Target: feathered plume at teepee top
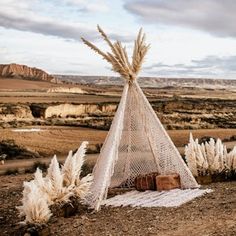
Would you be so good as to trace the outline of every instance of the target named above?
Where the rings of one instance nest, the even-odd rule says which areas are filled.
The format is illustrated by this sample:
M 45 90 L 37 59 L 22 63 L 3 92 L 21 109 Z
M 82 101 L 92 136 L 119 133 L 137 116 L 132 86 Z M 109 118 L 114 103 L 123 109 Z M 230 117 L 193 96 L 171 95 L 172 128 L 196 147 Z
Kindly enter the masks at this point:
M 128 57 L 126 49 L 119 41 L 112 43 L 102 29 L 101 29 L 98 24 L 97 28 L 104 40 L 109 46 L 111 50 L 111 52 L 107 52 L 105 53 L 103 52 L 93 44 L 85 39 L 83 37 L 82 39 L 85 44 L 101 56 L 112 65 L 112 70 L 116 72 L 117 72 L 129 82 L 131 82 L 136 79 L 137 75 L 141 69 L 142 64 L 144 60 L 144 58 L 148 50 L 150 45 L 145 44 L 145 34 L 143 33 L 141 28 L 139 32 L 137 38 L 134 43 L 134 47 L 132 59 L 132 63 L 130 63 Z

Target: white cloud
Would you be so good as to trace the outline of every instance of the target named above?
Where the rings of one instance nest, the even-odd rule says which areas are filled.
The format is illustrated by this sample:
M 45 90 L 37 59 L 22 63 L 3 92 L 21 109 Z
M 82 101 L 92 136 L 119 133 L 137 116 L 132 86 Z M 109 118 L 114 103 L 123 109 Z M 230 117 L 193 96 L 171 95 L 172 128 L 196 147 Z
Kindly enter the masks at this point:
M 171 25 L 175 25 L 193 28 L 206 31 L 215 35 L 219 36 L 228 37 L 236 37 L 236 29 L 235 25 L 236 19 L 236 4 L 235 0 L 174 0 L 135 0 L 133 1 L 129 1 L 125 4 L 125 8 L 130 12 L 134 14 L 144 21 L 144 22 L 156 24 L 156 25 L 162 23 Z
M 66 39 L 80 40 L 81 36 L 82 36 L 90 40 L 98 39 L 98 35 L 97 33 L 94 24 L 92 28 L 87 24 L 83 24 L 76 21 L 69 21 L 58 16 L 57 18 L 48 16 L 43 16 L 39 14 L 33 6 L 34 1 L 24 0 L 20 1 L 14 0 L 7 0 L 2 4 L 1 2 L 0 13 L 0 26 L 6 28 L 43 34 L 44 35 L 55 36 Z M 109 37 L 117 39 L 123 41 L 130 41 L 132 38 L 129 34 L 123 34 L 113 32 L 109 32 Z
M 95 38 L 95 34 L 94 30 L 91 30 L 83 25 L 76 22 L 67 22 L 61 19 L 61 20 L 55 19 L 50 17 L 42 16 L 35 11 L 32 5 L 36 2 L 34 1 L 25 0 L 21 1 L 11 0 L 7 0 L 1 5 L 0 12 L 0 26 L 6 28 L 15 29 L 23 31 L 27 31 L 36 33 L 40 33 L 46 35 L 56 36 L 64 38 L 71 39 L 79 40 L 82 34 L 90 39 Z
M 236 56 L 219 57 L 217 56 L 208 56 L 204 58 L 197 60 L 193 60 L 188 64 L 173 64 L 155 63 L 151 65 L 143 67 L 147 73 L 151 75 L 155 75 L 173 77 L 196 77 L 219 78 L 236 78 Z

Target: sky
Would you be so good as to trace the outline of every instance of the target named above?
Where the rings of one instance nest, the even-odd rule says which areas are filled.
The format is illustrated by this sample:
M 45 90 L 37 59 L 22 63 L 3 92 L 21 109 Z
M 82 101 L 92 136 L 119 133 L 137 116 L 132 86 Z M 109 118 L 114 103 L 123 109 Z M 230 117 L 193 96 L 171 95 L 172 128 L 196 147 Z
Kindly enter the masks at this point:
M 52 74 L 85 75 L 116 75 L 111 69 L 110 65 L 83 44 L 80 36 L 90 40 L 104 51 L 108 49 L 97 32 L 96 27 L 98 23 L 112 40 L 120 40 L 127 48 L 129 55 L 132 55 L 133 42 L 141 26 L 146 34 L 147 41 L 151 46 L 146 59 L 140 76 L 164 77 L 211 78 L 236 79 L 236 0 L 231 0 L 1 0 L 0 7 L 0 64 L 15 63 L 24 64 L 40 68 Z

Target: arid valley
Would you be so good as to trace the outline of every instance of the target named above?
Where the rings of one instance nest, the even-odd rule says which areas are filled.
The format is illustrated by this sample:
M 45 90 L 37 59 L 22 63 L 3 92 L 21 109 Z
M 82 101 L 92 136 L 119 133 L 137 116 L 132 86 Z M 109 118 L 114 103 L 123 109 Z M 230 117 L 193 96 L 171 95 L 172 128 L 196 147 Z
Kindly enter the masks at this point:
M 20 235 L 19 217 L 15 206 L 19 205 L 20 201 L 23 181 L 31 179 L 33 173 L 37 167 L 46 168 L 54 153 L 62 163 L 70 150 L 76 150 L 83 141 L 89 141 L 84 171 L 91 172 L 106 136 L 119 103 L 123 86 L 119 84 L 89 83 L 56 82 L 17 78 L 0 78 L 0 144 L 1 152 L 7 155 L 4 165 L 0 165 L 0 220 L 1 230 L 0 235 Z M 49 225 L 52 235 L 166 235 L 216 235 L 232 236 L 236 234 L 235 222 L 236 218 L 236 188 L 235 181 L 205 184 L 202 188 L 212 188 L 214 192 L 186 204 L 180 208 L 155 208 L 149 209 L 143 208 L 137 209 L 129 207 L 119 208 L 105 208 L 99 212 L 86 211 L 81 209 L 75 216 L 68 218 L 52 218 Z M 198 86 L 186 85 L 179 79 L 178 86 L 165 85 L 161 86 L 144 86 L 143 89 L 154 110 L 181 154 L 184 158 L 184 147 L 188 143 L 190 131 L 197 138 L 202 141 L 210 137 L 221 139 L 230 151 L 236 144 L 236 86 L 231 84 L 230 86 L 224 85 L 219 86 L 200 84 Z M 174 219 L 171 214 L 175 214 Z

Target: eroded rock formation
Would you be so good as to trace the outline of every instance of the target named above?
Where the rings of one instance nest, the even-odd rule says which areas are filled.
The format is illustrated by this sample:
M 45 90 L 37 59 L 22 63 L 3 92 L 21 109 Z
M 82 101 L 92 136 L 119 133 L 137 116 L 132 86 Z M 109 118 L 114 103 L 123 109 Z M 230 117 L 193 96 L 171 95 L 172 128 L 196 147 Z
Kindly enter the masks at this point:
M 52 82 L 56 82 L 56 79 L 51 75 L 40 69 L 33 67 L 29 67 L 25 65 L 21 65 L 13 63 L 11 64 L 1 64 L 0 67 L 0 77 L 7 78 L 19 78 L 33 80 L 40 80 Z
M 83 126 L 104 129 L 109 129 L 109 128 L 118 105 L 118 103 L 100 103 L 74 104 L 64 103 L 50 104 L 46 103 L 12 104 L 0 104 L 0 126 L 5 127 L 19 127 L 22 125 L 54 125 Z M 236 128 L 235 116 L 236 116 L 235 100 L 211 99 L 195 99 L 185 98 L 177 99 L 165 98 L 150 102 L 151 103 L 160 120 L 164 124 L 167 129 L 192 129 L 215 128 Z
M 56 117 L 64 118 L 69 117 L 77 117 L 85 115 L 114 115 L 117 106 L 114 104 L 106 104 L 102 105 L 96 104 L 80 104 L 76 105 L 72 104 L 61 104 L 54 106 L 50 106 L 46 109 L 45 114 L 45 118 Z
M 16 119 L 32 119 L 34 118 L 31 111 L 30 107 L 26 105 L 8 104 L 1 104 L 0 107 L 0 120 L 5 121 L 10 121 Z

